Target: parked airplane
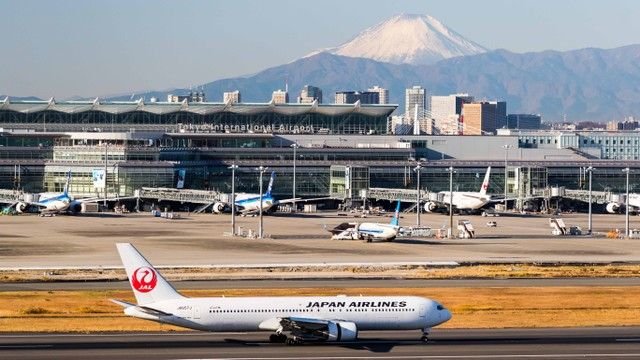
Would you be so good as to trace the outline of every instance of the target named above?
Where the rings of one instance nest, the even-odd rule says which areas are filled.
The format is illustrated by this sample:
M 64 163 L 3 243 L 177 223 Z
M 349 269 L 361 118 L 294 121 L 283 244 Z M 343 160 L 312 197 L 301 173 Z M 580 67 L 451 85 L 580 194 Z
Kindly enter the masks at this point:
M 138 304 L 111 299 L 115 303 L 122 306 L 126 315 L 167 324 L 203 331 L 272 331 L 270 342 L 285 342 L 290 345 L 305 342 L 333 342 L 356 341 L 359 330 L 421 330 L 425 342 L 431 328 L 448 321 L 452 315 L 446 308 L 434 300 L 412 296 L 355 296 L 259 297 L 228 297 L 188 298 L 177 292 L 131 243 L 118 243 L 117 247 Z
M 65 212 L 74 213 L 80 212 L 82 207 L 82 203 L 95 202 L 103 201 L 103 198 L 90 198 L 76 199 L 68 193 L 71 180 L 71 174 L 70 170 L 67 174 L 67 179 L 62 193 L 57 194 L 53 193 L 39 193 L 37 201 L 22 200 L 16 202 L 9 207 L 15 206 L 15 211 L 21 213 L 27 210 L 31 206 L 37 206 L 41 215 L 53 214 L 57 214 Z
M 626 203 L 625 199 L 626 194 L 620 194 L 620 201 L 613 201 L 609 202 L 606 206 L 606 211 L 613 214 L 615 213 L 619 213 L 625 209 Z M 629 205 L 629 212 L 636 212 L 640 211 L 640 194 L 634 193 L 629 193 L 629 197 L 628 201 Z
M 367 242 L 371 242 L 375 240 L 380 241 L 392 241 L 397 237 L 399 229 L 399 221 L 400 201 L 398 201 L 394 215 L 390 223 L 389 224 L 381 223 L 352 223 L 346 222 L 339 225 L 330 231 L 333 235 L 331 240 L 367 240 Z
M 250 193 L 236 193 L 235 205 L 236 207 L 242 215 L 255 214 L 260 211 L 260 194 Z M 272 172 L 267 190 L 262 197 L 262 209 L 263 213 L 268 212 L 277 206 L 296 202 L 305 202 L 320 199 L 310 199 L 294 198 L 278 200 L 273 197 L 271 193 L 275 178 L 275 171 Z M 230 210 L 230 204 L 226 202 L 216 202 L 213 206 L 213 211 L 216 213 L 221 213 Z
M 432 199 L 425 203 L 424 208 L 425 212 L 434 212 L 441 208 L 448 208 L 452 203 L 455 209 L 465 211 L 472 211 L 479 210 L 490 202 L 501 201 L 504 200 L 493 200 L 490 195 L 487 195 L 487 190 L 489 186 L 489 183 L 491 167 L 488 167 L 480 189 L 478 192 L 467 192 L 453 191 L 451 195 L 449 191 L 442 191 L 437 194 L 437 199 Z

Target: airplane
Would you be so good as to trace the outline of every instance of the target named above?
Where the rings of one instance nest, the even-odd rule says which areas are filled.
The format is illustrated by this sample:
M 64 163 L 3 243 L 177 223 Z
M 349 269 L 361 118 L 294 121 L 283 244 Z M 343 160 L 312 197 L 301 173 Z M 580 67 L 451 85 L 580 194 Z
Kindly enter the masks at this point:
M 298 202 L 305 202 L 309 201 L 327 199 L 327 198 L 308 199 L 294 198 L 279 200 L 275 199 L 271 194 L 273 185 L 275 178 L 275 171 L 272 171 L 267 190 L 262 197 L 262 212 L 266 213 L 274 209 L 280 205 Z M 250 193 L 237 193 L 234 203 L 241 215 L 254 215 L 260 211 L 260 194 Z M 216 202 L 213 206 L 213 213 L 221 213 L 226 211 L 230 211 L 230 204 L 226 202 Z
M 453 317 L 448 309 L 436 301 L 426 298 L 414 296 L 352 296 L 244 297 L 186 297 L 180 294 L 144 257 L 131 243 L 117 243 L 117 248 L 136 299 L 136 304 L 114 299 L 110 300 L 123 307 L 124 314 L 134 317 L 196 330 L 215 332 L 236 332 L 271 331 L 269 341 L 285 343 L 291 345 L 307 342 L 342 342 L 357 341 L 359 330 L 422 330 L 422 341 L 427 341 L 430 329 L 447 321 Z
M 442 208 L 448 208 L 452 203 L 455 209 L 463 211 L 475 211 L 480 209 L 491 202 L 504 201 L 503 199 L 495 200 L 489 195 L 487 195 L 487 190 L 489 186 L 489 182 L 491 167 L 488 167 L 480 189 L 478 192 L 469 192 L 453 191 L 451 196 L 449 191 L 442 191 L 437 193 L 435 197 L 439 200 L 431 199 L 425 203 L 424 208 L 425 212 L 434 212 Z M 451 202 L 451 197 L 454 199 Z
M 390 223 L 389 224 L 381 223 L 353 223 L 345 222 L 328 231 L 332 232 L 332 240 L 366 240 L 367 242 L 380 241 L 393 241 L 397 236 L 400 228 L 399 221 L 400 201 L 398 201 L 394 215 Z
M 103 198 L 90 198 L 76 199 L 68 193 L 71 180 L 71 171 L 68 171 L 65 185 L 62 193 L 57 194 L 53 193 L 40 193 L 37 201 L 30 201 L 22 200 L 15 202 L 6 209 L 5 210 L 15 207 L 15 211 L 19 213 L 25 212 L 29 206 L 34 206 L 38 207 L 41 216 L 58 214 L 66 212 L 75 214 L 81 211 L 82 203 L 96 202 L 103 201 Z
M 606 204 L 606 212 L 614 214 L 619 213 L 624 211 L 626 204 L 625 198 L 626 194 L 621 194 L 619 197 L 619 201 L 612 201 Z M 629 197 L 628 201 L 629 205 L 629 211 L 634 213 L 640 211 L 640 194 L 634 193 L 629 193 Z

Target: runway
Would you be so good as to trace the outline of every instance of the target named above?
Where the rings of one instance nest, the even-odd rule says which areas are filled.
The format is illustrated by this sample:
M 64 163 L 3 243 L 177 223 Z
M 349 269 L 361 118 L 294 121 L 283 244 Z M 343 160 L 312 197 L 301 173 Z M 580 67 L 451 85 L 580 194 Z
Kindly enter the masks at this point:
M 420 333 L 407 331 L 389 332 L 361 332 L 360 341 L 354 343 L 310 344 L 291 346 L 266 342 L 269 333 L 218 333 L 214 334 L 190 332 L 179 333 L 109 334 L 75 335 L 0 335 L 0 358 L 15 359 L 143 359 L 298 359 L 302 358 L 322 360 L 345 359 L 574 359 L 640 359 L 640 328 L 573 328 L 569 329 L 448 330 L 434 330 L 429 343 L 423 343 L 418 340 Z
M 242 289 L 271 288 L 276 289 L 289 288 L 410 288 L 475 287 L 479 288 L 492 287 L 522 287 L 585 286 L 640 286 L 640 277 L 632 278 L 560 278 L 538 279 L 527 278 L 521 279 L 367 279 L 318 279 L 296 280 L 237 280 L 175 281 L 171 283 L 179 290 L 224 289 Z M 130 289 L 128 281 L 79 281 L 77 282 L 49 282 L 27 283 L 0 283 L 0 291 L 52 291 L 75 290 L 123 290 Z

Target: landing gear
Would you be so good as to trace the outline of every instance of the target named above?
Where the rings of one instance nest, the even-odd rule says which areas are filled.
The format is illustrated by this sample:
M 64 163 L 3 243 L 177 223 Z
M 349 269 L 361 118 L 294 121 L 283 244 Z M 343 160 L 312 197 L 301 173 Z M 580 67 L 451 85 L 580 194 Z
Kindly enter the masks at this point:
M 269 338 L 269 341 L 273 343 L 283 343 L 288 340 L 287 336 L 282 334 L 271 334 Z
M 430 328 L 426 328 L 424 329 L 423 329 L 421 338 L 420 340 L 425 343 L 427 343 L 429 340 L 428 336 L 429 336 L 431 330 Z

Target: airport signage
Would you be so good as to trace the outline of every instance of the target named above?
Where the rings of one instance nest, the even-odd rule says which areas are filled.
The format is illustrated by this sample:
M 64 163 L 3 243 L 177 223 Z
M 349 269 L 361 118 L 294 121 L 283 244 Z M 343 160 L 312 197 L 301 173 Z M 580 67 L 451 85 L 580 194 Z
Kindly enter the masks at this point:
M 313 125 L 294 125 L 281 123 L 281 124 L 254 125 L 248 124 L 223 125 L 221 124 L 180 124 L 179 127 L 180 132 L 219 132 L 242 133 L 296 133 L 311 134 L 315 133 L 315 129 Z

